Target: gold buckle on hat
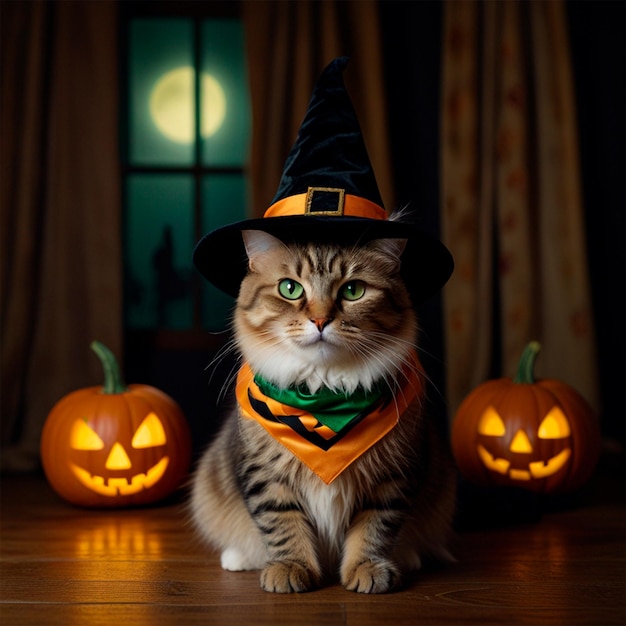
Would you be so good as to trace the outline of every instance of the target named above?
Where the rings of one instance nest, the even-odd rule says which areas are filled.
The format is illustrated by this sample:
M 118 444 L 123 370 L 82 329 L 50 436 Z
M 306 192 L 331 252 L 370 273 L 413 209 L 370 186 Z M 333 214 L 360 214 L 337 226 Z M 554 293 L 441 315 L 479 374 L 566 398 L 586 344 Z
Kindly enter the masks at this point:
M 320 215 L 343 216 L 344 212 L 344 208 L 345 190 L 341 188 L 319 187 L 308 187 L 305 204 L 305 215 Z M 331 198 L 334 194 L 335 199 Z

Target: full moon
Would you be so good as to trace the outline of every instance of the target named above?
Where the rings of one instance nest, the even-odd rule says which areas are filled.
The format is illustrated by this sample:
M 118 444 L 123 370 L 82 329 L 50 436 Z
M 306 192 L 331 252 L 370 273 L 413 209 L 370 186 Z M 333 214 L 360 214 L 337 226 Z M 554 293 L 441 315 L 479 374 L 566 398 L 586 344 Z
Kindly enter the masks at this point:
M 194 68 L 186 66 L 174 69 L 163 75 L 157 82 L 152 91 L 149 103 L 150 113 L 154 122 L 161 133 L 176 143 L 191 143 L 194 138 Z M 214 134 L 222 124 L 226 113 L 226 99 L 222 87 L 214 77 L 206 73 L 202 73 L 200 87 L 201 116 L 200 127 L 202 137 L 207 138 Z

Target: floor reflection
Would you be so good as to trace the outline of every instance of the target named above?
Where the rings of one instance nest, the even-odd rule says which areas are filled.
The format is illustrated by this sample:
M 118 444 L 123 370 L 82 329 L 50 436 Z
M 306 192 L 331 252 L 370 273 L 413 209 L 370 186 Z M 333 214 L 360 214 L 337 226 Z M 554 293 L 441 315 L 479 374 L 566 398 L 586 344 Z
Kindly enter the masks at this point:
M 87 520 L 89 526 L 78 532 L 75 538 L 75 555 L 80 558 L 94 558 L 103 557 L 119 559 L 156 558 L 160 557 L 162 552 L 162 537 L 160 532 L 149 524 L 145 516 L 135 515 L 131 517 L 123 514 Z

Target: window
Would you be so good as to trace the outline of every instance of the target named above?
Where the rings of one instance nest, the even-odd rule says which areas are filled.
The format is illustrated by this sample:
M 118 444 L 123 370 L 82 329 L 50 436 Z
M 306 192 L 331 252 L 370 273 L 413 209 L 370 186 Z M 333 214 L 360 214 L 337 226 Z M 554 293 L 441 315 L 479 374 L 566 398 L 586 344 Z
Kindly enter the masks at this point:
M 236 15 L 198 15 L 198 11 L 232 10 L 238 5 L 229 3 L 140 3 L 128 3 L 124 16 L 124 86 L 122 109 L 125 114 L 125 124 L 122 130 L 124 202 L 125 322 L 127 330 L 186 334 L 224 329 L 233 304 L 232 300 L 202 280 L 193 267 L 191 258 L 194 245 L 203 234 L 221 225 L 245 219 L 247 192 L 246 169 L 250 128 L 250 112 L 245 59 L 243 25 Z M 175 7 L 176 13 L 164 14 L 166 7 Z M 192 12 L 186 16 L 184 9 L 191 7 Z

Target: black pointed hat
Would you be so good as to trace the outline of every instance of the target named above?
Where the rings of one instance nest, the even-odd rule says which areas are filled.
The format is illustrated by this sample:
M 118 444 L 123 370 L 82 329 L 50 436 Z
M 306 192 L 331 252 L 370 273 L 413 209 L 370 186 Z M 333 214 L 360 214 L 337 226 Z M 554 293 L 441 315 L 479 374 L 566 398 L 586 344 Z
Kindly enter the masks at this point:
M 407 239 L 407 244 L 401 257 L 403 274 L 415 303 L 422 301 L 442 287 L 451 275 L 453 267 L 452 257 L 443 244 L 425 234 L 410 223 L 388 220 L 383 205 L 355 112 L 343 83 L 343 72 L 349 59 L 342 56 L 330 63 L 318 80 L 294 145 L 288 156 L 277 192 L 263 218 L 246 220 L 220 228 L 204 236 L 197 245 L 193 257 L 195 265 L 206 279 L 230 295 L 237 297 L 240 284 L 247 271 L 247 259 L 241 230 L 263 230 L 284 241 L 314 241 L 343 244 L 366 243 L 374 239 L 387 238 Z
M 334 60 L 323 72 L 316 85 L 295 143 L 287 159 L 280 184 L 272 204 L 288 197 L 307 192 L 309 187 L 335 189 L 343 189 L 344 193 L 364 198 L 382 207 L 382 201 L 354 109 L 343 84 L 343 72 L 349 60 L 345 57 Z M 330 196 L 326 200 L 333 205 L 328 209 L 336 211 L 336 197 Z

